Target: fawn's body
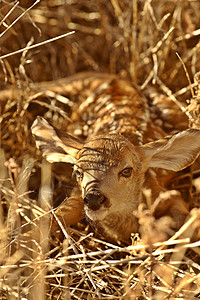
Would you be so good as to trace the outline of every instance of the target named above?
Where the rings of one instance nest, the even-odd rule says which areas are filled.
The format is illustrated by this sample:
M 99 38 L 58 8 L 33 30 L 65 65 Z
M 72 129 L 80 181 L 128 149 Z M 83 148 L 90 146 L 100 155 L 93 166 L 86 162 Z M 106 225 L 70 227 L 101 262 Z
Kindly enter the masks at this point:
M 78 75 L 72 78 L 68 84 L 60 82 L 64 90 L 69 95 L 79 95 L 79 100 L 71 109 L 80 116 L 80 121 L 83 125 L 81 134 L 88 137 L 84 142 L 71 135 L 61 132 L 39 117 L 32 126 L 32 131 L 41 150 L 49 162 L 68 162 L 74 165 L 74 169 L 82 194 L 74 198 L 69 198 L 58 212 L 58 216 L 62 212 L 67 226 L 83 217 L 82 208 L 84 204 L 85 216 L 112 238 L 127 241 L 131 234 L 138 231 L 138 224 L 136 212 L 140 203 L 144 202 L 143 189 L 151 189 L 151 199 L 153 203 L 164 189 L 157 179 L 153 168 L 160 168 L 175 171 L 181 170 L 192 163 L 198 155 L 200 150 L 200 131 L 192 129 L 186 130 L 171 137 L 163 138 L 164 134 L 162 130 L 156 127 L 152 122 L 147 101 L 137 88 L 128 81 L 121 79 L 114 75 L 94 74 Z M 183 222 L 188 212 L 186 205 L 177 191 L 164 203 L 158 203 L 154 209 L 154 215 L 158 218 L 168 214 L 174 220 L 174 227 L 179 227 Z M 66 208 L 71 202 L 71 210 Z M 158 140 L 150 143 L 143 144 L 152 140 Z M 56 91 L 55 86 L 51 89 Z

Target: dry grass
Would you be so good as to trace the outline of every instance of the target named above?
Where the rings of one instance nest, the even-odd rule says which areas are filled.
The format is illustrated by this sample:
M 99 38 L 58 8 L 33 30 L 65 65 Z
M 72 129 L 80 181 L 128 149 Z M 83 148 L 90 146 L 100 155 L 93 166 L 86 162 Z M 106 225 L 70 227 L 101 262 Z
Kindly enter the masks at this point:
M 70 168 L 63 173 L 60 165 L 54 168 L 52 173 L 48 164 L 42 160 L 30 134 L 30 126 L 38 113 L 57 123 L 58 128 L 66 128 L 71 104 L 65 96 L 61 99 L 58 94 L 47 94 L 38 92 L 36 83 L 66 77 L 77 72 L 88 70 L 120 74 L 138 83 L 151 100 L 156 87 L 157 97 L 162 93 L 170 98 L 162 101 L 171 101 L 185 122 L 172 120 L 171 127 L 166 125 L 161 114 L 156 116 L 156 120 L 168 133 L 188 127 L 188 117 L 190 126 L 199 127 L 199 80 L 197 74 L 195 83 L 189 84 L 188 76 L 193 83 L 193 77 L 200 69 L 200 1 L 113 0 L 70 0 L 64 1 L 54 0 L 42 1 L 31 7 L 30 2 L 25 0 L 18 5 L 5 0 L 0 2 L 0 24 L 1 28 L 0 41 L 1 56 L 74 30 L 75 34 L 37 48 L 14 55 L 1 60 L 0 84 L 1 88 L 0 97 L 1 108 L 0 123 L 1 144 L 0 159 L 0 179 L 1 193 L 0 220 L 0 299 L 181 299 L 198 299 L 200 295 L 200 242 L 191 239 L 195 231 L 198 237 L 200 214 L 198 207 L 200 199 L 199 165 L 194 167 L 193 172 L 189 170 L 176 175 L 171 186 L 182 191 L 192 210 L 185 225 L 168 240 L 162 243 L 153 242 L 157 231 L 154 222 L 149 214 L 141 213 L 140 223 L 144 226 L 148 223 L 148 234 L 144 235 L 141 240 L 135 235 L 130 246 L 113 244 L 92 233 L 91 229 L 82 224 L 72 229 L 63 229 L 64 239 L 63 244 L 51 239 L 49 231 L 53 214 L 52 200 L 56 206 L 70 191 L 73 184 L 70 180 Z M 186 99 L 192 99 L 185 115 Z M 183 67 L 184 62 L 188 77 Z

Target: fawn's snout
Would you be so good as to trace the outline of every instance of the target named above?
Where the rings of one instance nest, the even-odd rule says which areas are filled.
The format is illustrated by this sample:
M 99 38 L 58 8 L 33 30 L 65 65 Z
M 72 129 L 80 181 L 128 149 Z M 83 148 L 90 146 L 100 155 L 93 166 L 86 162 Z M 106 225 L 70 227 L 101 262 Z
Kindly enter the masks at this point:
M 101 205 L 106 201 L 106 197 L 100 193 L 95 191 L 96 192 L 91 192 L 87 194 L 86 195 L 84 198 L 84 204 L 87 205 L 88 208 L 95 211 L 100 209 Z

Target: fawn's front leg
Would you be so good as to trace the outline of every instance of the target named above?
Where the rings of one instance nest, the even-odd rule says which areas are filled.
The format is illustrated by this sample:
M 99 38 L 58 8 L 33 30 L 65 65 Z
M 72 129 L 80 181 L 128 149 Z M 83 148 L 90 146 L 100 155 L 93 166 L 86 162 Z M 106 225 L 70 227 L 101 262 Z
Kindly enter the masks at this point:
M 54 215 L 52 223 L 51 230 L 52 235 L 56 235 L 56 232 L 59 228 L 62 232 L 62 225 L 63 227 L 64 228 L 69 227 L 74 224 L 75 224 L 83 219 L 84 217 L 83 199 L 79 196 L 73 196 L 64 200 L 57 208 L 54 213 L 56 215 Z

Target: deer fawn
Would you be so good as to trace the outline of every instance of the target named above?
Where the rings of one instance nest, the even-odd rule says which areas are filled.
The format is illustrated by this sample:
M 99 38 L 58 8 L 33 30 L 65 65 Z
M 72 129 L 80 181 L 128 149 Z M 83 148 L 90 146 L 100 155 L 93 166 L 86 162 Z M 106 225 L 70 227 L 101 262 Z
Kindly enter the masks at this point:
M 88 128 L 88 137 L 84 142 L 74 136 L 60 131 L 41 117 L 37 117 L 32 126 L 32 132 L 36 140 L 37 145 L 49 162 L 66 162 L 74 165 L 74 170 L 81 192 L 81 196 L 67 199 L 66 205 L 71 203 L 71 210 L 65 213 L 64 205 L 62 205 L 65 222 L 69 225 L 83 218 L 83 206 L 86 217 L 105 232 L 109 237 L 128 242 L 131 234 L 139 231 L 137 218 L 134 213 L 144 200 L 143 189 L 150 189 L 152 202 L 159 196 L 160 192 L 165 191 L 164 187 L 160 185 L 155 172 L 157 168 L 174 171 L 178 171 L 190 165 L 197 157 L 200 151 L 200 131 L 196 129 L 189 129 L 165 138 L 161 138 L 152 142 L 142 143 L 148 133 L 154 138 L 154 132 L 159 131 L 152 123 L 147 102 L 139 90 L 128 81 L 120 79 L 115 76 L 101 75 L 98 85 L 94 86 L 90 93 L 79 103 L 78 111 Z M 156 218 L 168 215 L 173 218 L 176 228 L 182 224 L 188 212 L 187 206 L 177 191 L 164 203 L 159 203 L 153 212 Z M 89 82 L 95 81 L 92 74 Z

